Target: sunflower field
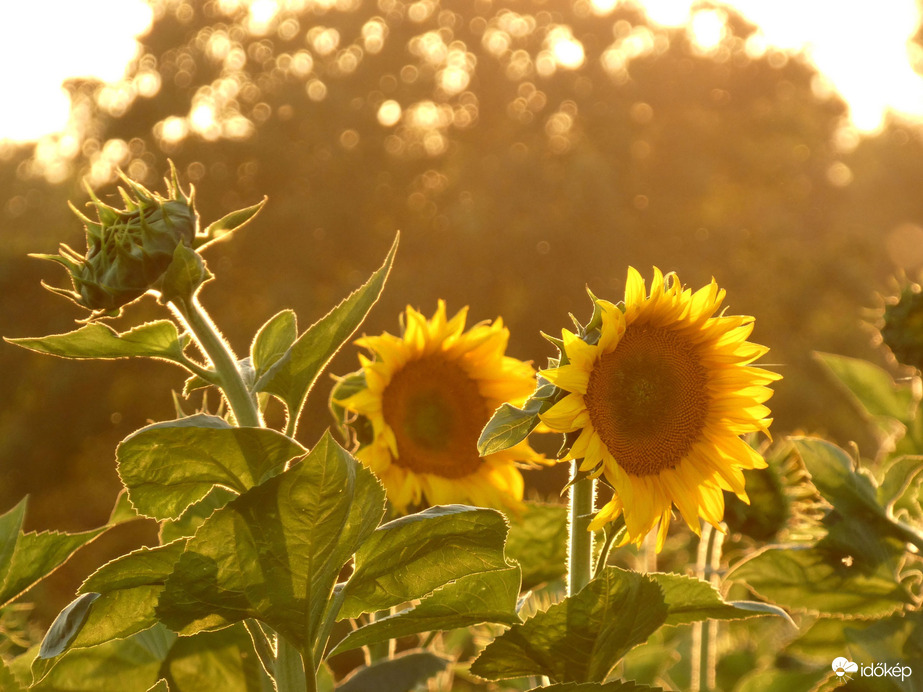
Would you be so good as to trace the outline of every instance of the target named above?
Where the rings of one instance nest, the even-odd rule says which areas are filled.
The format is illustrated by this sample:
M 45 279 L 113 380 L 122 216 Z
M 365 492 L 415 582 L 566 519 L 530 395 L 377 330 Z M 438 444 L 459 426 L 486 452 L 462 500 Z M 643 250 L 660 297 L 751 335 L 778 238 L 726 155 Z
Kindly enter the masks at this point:
M 846 108 L 806 56 L 766 45 L 759 29 L 722 3 L 696 3 L 687 28 L 662 26 L 646 14 L 656 2 L 532 0 L 149 0 L 153 20 L 123 81 L 71 80 L 69 129 L 27 148 L 0 139 L 0 373 L 0 692 L 686 692 L 923 692 L 923 125 L 890 115 L 877 134 L 857 134 Z M 720 28 L 708 44 L 691 29 L 696 17 Z M 910 56 L 923 73 L 923 18 Z
M 505 354 L 510 334 L 500 318 L 466 327 L 466 308 L 450 316 L 442 300 L 431 318 L 407 306 L 396 332 L 356 339 L 360 369 L 337 378 L 328 403 L 342 439 L 326 432 L 308 448 L 295 439 L 305 401 L 333 354 L 348 344 L 384 289 L 400 241 L 370 278 L 313 325 L 300 331 L 294 311 L 282 310 L 262 324 L 243 359 L 234 353 L 199 299 L 212 274 L 200 252 L 257 217 L 263 203 L 236 211 L 205 227 L 173 168 L 165 198 L 124 176 L 120 209 L 91 196 L 96 218 L 85 216 L 86 254 L 62 244 L 60 254 L 38 256 L 64 266 L 73 289 L 47 287 L 90 312 L 79 329 L 62 334 L 6 340 L 31 351 L 72 359 L 154 358 L 182 368 L 188 375 L 173 419 L 146 425 L 121 441 L 115 453 L 123 490 L 106 525 L 84 533 L 24 532 L 25 500 L 2 515 L 2 604 L 9 605 L 85 545 L 116 525 L 146 518 L 159 523 L 158 542 L 124 554 L 95 569 L 37 644 L 2 662 L 3 689 L 76 690 L 493 690 L 834 689 L 912 689 L 923 633 L 919 607 L 923 449 L 920 378 L 895 383 L 884 370 L 861 360 L 826 354 L 818 357 L 880 436 L 880 452 L 867 460 L 820 438 L 801 436 L 771 444 L 769 398 L 780 373 L 758 364 L 769 349 L 749 341 L 755 318 L 729 314 L 716 281 L 696 290 L 654 267 L 650 284 L 629 266 L 623 299 L 615 303 L 590 295 L 591 317 L 546 339 L 558 350 L 543 370 Z M 885 339 L 905 359 L 916 355 L 921 293 L 912 286 L 886 311 Z M 570 464 L 566 506 L 525 501 L 523 469 Z M 104 323 L 150 292 L 166 315 L 119 332 Z M 544 455 L 530 441 L 550 434 L 563 439 L 557 454 Z M 265 420 L 272 406 L 284 409 L 278 430 Z M 22 644 L 4 634 L 7 653 Z

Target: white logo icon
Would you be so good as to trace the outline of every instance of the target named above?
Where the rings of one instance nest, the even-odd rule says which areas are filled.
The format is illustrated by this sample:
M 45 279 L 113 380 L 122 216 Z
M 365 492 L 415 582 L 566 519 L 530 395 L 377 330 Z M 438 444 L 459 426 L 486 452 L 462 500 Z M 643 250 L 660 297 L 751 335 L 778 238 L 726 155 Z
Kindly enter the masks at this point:
M 836 675 L 836 676 L 841 678 L 845 676 L 848 679 L 852 679 L 846 674 L 857 672 L 859 667 L 857 663 L 850 661 L 844 657 L 837 657 L 832 663 L 832 668 Z

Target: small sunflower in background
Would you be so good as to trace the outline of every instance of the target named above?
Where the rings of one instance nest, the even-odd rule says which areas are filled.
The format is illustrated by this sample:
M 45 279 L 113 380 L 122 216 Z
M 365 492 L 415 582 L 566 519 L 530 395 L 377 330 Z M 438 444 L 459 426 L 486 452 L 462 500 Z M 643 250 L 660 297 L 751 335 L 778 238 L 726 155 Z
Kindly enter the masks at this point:
M 615 495 L 598 513 L 589 527 L 595 531 L 623 514 L 627 530 L 625 541 L 639 543 L 660 523 L 656 550 L 662 549 L 674 504 L 693 531 L 699 533 L 699 517 L 718 527 L 724 514 L 724 489 L 748 502 L 742 470 L 767 466 L 761 455 L 739 437 L 750 432 L 768 432 L 770 411 L 764 404 L 773 392 L 766 386 L 782 376 L 751 364 L 769 350 L 747 340 L 753 330 L 753 317 L 727 316 L 718 312 L 725 294 L 714 281 L 697 291 L 684 289 L 673 274 L 665 276 L 656 267 L 649 295 L 638 271 L 629 267 L 624 303 L 618 306 L 595 298 L 594 318 L 580 336 L 563 329 L 560 365 L 538 373 L 566 394 L 539 417 L 549 429 L 570 434 L 566 458 L 581 460 L 580 470 L 605 479 Z
M 445 302 L 441 300 L 431 320 L 408 305 L 402 319 L 403 335 L 365 336 L 355 342 L 370 352 L 371 357 L 360 354 L 361 370 L 341 379 L 330 397 L 334 415 L 343 422 L 347 411 L 357 415 L 349 426 L 356 432 L 359 446 L 356 456 L 379 477 L 396 512 L 405 513 L 419 506 L 460 503 L 517 511 L 521 505 L 524 483 L 518 466 L 542 463 L 546 459 L 530 447 L 527 440 L 501 452 L 479 457 L 477 446 L 479 435 L 496 408 L 507 401 L 518 405 L 527 399 L 535 387 L 535 372 L 530 364 L 505 355 L 509 334 L 501 319 L 477 324 L 465 331 L 467 307 L 447 319 Z

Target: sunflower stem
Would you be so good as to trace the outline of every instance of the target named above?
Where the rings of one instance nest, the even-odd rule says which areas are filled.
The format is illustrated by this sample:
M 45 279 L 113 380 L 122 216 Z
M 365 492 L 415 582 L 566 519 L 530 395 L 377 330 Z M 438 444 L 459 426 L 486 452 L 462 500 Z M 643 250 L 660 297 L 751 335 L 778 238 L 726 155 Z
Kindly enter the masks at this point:
M 244 381 L 236 357 L 208 314 L 194 296 L 188 300 L 178 299 L 169 303 L 175 314 L 195 338 L 198 345 L 210 361 L 220 379 L 221 388 L 239 426 L 248 427 L 262 427 L 262 421 L 255 399 L 250 393 Z
M 694 622 L 692 634 L 691 683 L 693 692 L 715 689 L 716 681 L 717 649 L 717 621 Z M 702 531 L 697 553 L 696 574 L 699 578 L 707 581 L 717 588 L 719 581 L 719 574 L 722 551 L 722 533 L 703 521 Z
M 577 480 L 579 469 L 579 461 L 573 460 L 571 468 L 571 483 L 569 491 L 569 532 L 567 574 L 567 596 L 573 596 L 589 583 L 592 573 L 592 555 L 593 535 L 588 529 L 594 511 L 595 495 L 595 479 L 585 478 Z

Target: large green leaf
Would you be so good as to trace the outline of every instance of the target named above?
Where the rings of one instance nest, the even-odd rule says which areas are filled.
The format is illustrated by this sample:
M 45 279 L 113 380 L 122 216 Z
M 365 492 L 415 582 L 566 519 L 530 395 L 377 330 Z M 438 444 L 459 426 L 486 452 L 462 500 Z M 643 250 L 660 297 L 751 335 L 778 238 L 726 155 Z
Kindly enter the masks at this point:
M 412 692 L 429 679 L 446 668 L 451 661 L 428 651 L 408 651 L 394 658 L 383 660 L 360 669 L 338 686 L 335 692 L 367 692 L 372 689 L 378 692 Z
M 53 531 L 43 532 L 22 532 L 27 502 L 26 497 L 13 508 L 0 517 L 0 607 L 12 601 L 36 583 L 54 571 L 70 558 L 72 554 L 107 530 L 108 526 L 84 532 L 71 534 Z
M 327 432 L 307 457 L 280 475 L 253 488 L 214 513 L 196 532 L 166 583 L 157 611 L 158 617 L 177 632 L 186 635 L 205 630 L 215 630 L 249 617 L 262 620 L 302 650 L 313 642 L 340 569 L 379 522 L 384 510 L 384 492 L 374 475 L 338 446 Z
M 83 359 L 112 359 L 130 357 L 152 357 L 182 364 L 186 362 L 183 352 L 191 337 L 187 334 L 179 335 L 174 323 L 168 320 L 158 320 L 144 324 L 122 333 L 100 322 L 92 322 L 72 332 L 44 337 L 4 339 L 9 342 L 30 350 L 66 358 Z
M 649 576 L 609 566 L 579 592 L 537 614 L 522 624 L 514 626 L 487 646 L 471 667 L 472 673 L 493 680 L 544 674 L 556 682 L 602 682 L 624 654 L 642 642 L 667 621 L 669 611 L 658 583 Z
M 378 528 L 356 553 L 354 572 L 345 586 L 344 602 L 337 619 L 356 617 L 361 613 L 382 610 L 426 595 L 438 587 L 472 573 L 505 569 L 510 566 L 504 558 L 504 543 L 507 532 L 506 520 L 499 511 L 462 505 L 436 506 L 395 520 Z
M 27 686 L 23 684 L 15 677 L 13 673 L 7 666 L 3 659 L 0 657 L 0 690 L 7 692 L 24 692 Z
M 877 366 L 864 360 L 826 353 L 815 353 L 816 357 L 827 369 L 848 393 L 863 412 L 872 419 L 889 418 L 908 424 L 918 403 L 918 399 L 915 395 L 911 386 L 896 384 L 889 373 Z
M 773 613 L 788 617 L 783 611 L 757 608 L 762 604 L 730 603 L 724 600 L 712 584 L 690 576 L 673 573 L 653 573 L 649 575 L 661 588 L 668 613 L 664 625 L 679 625 L 709 619 L 728 620 L 749 618 Z
M 331 655 L 366 645 L 422 632 L 454 629 L 485 622 L 511 625 L 520 622 L 516 609 L 521 580 L 518 566 L 501 570 L 480 572 L 464 576 L 437 589 L 415 606 L 393 615 L 381 618 L 348 634 L 332 651 Z
M 70 691 L 79 692 L 146 692 L 160 679 L 160 668 L 177 636 L 161 625 L 159 625 L 125 639 L 116 640 L 94 647 L 70 650 L 54 662 L 54 666 L 48 669 L 48 659 L 37 659 L 33 664 L 33 673 L 38 684 L 29 689 L 52 692 Z
M 879 501 L 877 489 L 870 479 L 853 468 L 853 461 L 847 453 L 835 445 L 822 439 L 801 437 L 791 439 L 811 476 L 811 480 L 823 497 L 836 509 L 846 522 L 872 528 L 882 536 L 891 536 L 901 541 L 912 542 L 923 548 L 923 533 L 894 519 Z
M 190 506 L 176 519 L 161 521 L 160 526 L 159 537 L 161 543 L 166 544 L 179 538 L 192 536 L 205 520 L 218 509 L 224 506 L 238 495 L 230 490 L 216 485 L 203 499 Z
M 199 415 L 184 419 L 151 425 L 130 435 L 117 447 L 118 472 L 128 491 L 130 500 L 139 513 L 158 519 L 176 519 L 192 504 L 201 500 L 217 485 L 242 493 L 281 471 L 288 462 L 307 451 L 288 436 L 267 428 L 233 428 L 215 417 Z
M 761 551 L 738 565 L 727 575 L 727 579 L 742 582 L 763 598 L 785 606 L 805 611 L 861 617 L 872 617 L 886 615 L 912 602 L 912 598 L 896 579 L 892 566 L 887 560 L 875 564 L 852 562 L 838 558 L 836 554 L 818 547 L 772 548 Z
M 522 590 L 528 590 L 542 583 L 562 577 L 565 573 L 567 537 L 567 508 L 563 505 L 528 503 L 522 516 L 512 519 L 506 546 L 507 555 L 518 562 L 522 570 Z
M 368 281 L 302 334 L 259 378 L 254 387 L 254 391 L 267 392 L 281 399 L 287 407 L 290 421 L 298 421 L 304 401 L 320 373 L 340 348 L 355 332 L 379 297 L 388 275 L 399 242 L 396 238 L 381 268 L 374 272 Z M 291 422 L 289 428 L 294 429 Z

